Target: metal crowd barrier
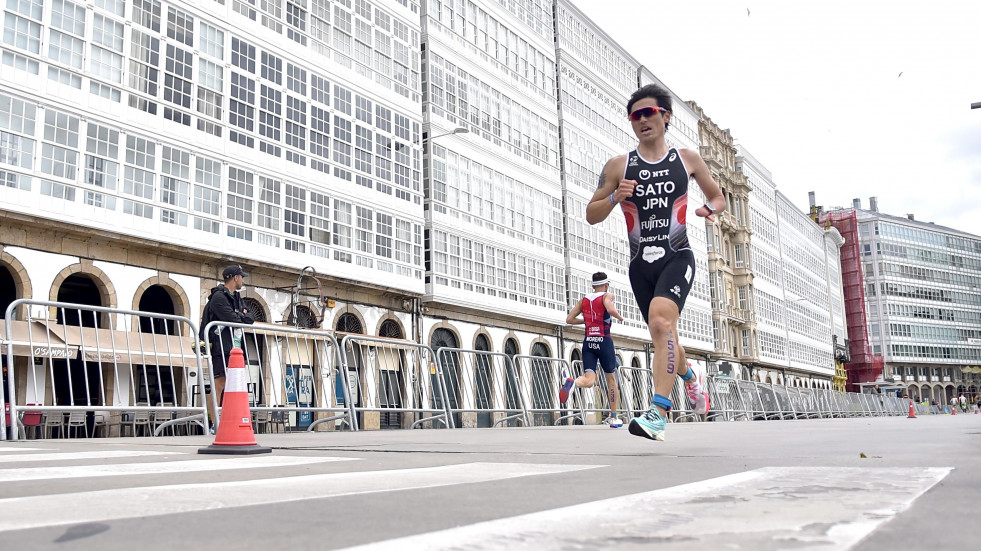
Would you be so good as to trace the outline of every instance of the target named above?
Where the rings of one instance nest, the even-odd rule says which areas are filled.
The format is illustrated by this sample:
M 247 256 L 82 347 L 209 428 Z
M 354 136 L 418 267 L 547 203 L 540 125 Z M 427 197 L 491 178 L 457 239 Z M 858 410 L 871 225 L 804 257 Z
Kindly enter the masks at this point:
M 254 427 L 257 432 L 274 431 L 315 430 L 325 424 L 331 429 L 356 429 L 355 418 L 349 397 L 354 387 L 342 376 L 340 347 L 332 334 L 322 330 L 304 329 L 265 323 L 248 324 L 214 321 L 204 327 L 205 349 L 211 351 L 228 348 L 237 344 L 243 350 L 246 366 L 246 383 Z M 209 354 L 205 360 L 211 364 L 215 361 L 227 361 L 222 354 Z M 217 395 L 209 392 L 212 408 L 220 414 Z M 213 385 L 213 369 L 207 369 L 206 385 Z M 230 336 L 239 342 L 224 342 Z
M 527 413 L 530 419 L 530 424 L 538 426 L 557 425 L 567 419 L 579 418 L 582 423 L 586 423 L 585 414 L 580 410 L 564 409 L 558 401 L 558 393 L 562 380 L 563 369 L 567 373 L 572 373 L 571 365 L 566 360 L 539 356 L 515 355 L 513 359 L 520 383 L 519 391 L 523 397 Z
M 195 424 L 204 432 L 205 422 L 204 389 L 200 383 L 203 364 L 196 346 L 197 327 L 190 319 L 179 316 L 57 302 L 21 299 L 10 304 L 0 325 L 0 351 L 5 355 L 8 368 L 7 389 L 0 388 L 0 402 L 8 403 L 12 430 L 11 439 L 16 440 L 30 429 L 35 437 L 53 436 L 56 430 L 61 438 L 73 434 L 116 436 L 126 432 L 159 435 L 166 429 L 190 431 Z M 6 439 L 6 431 L 0 431 L 0 440 Z
M 511 358 L 502 353 L 443 347 L 437 351 L 437 363 L 444 374 L 451 373 L 457 375 L 445 377 L 447 394 L 458 398 L 447 402 L 453 427 L 492 427 L 500 425 L 531 425 L 525 405 L 524 396 L 520 391 L 519 378 Z
M 597 423 L 611 413 L 610 395 L 605 372 L 597 364 L 596 381 L 592 388 L 582 388 L 574 387 L 570 395 L 570 400 L 567 406 L 569 410 L 580 413 L 578 417 L 567 415 L 562 418 L 571 421 L 575 418 L 584 423 Z M 628 411 L 625 407 L 625 399 L 624 384 L 626 380 L 619 368 L 614 375 L 618 391 L 618 413 Z M 584 375 L 583 363 L 580 359 L 571 363 L 572 377 L 577 378 Z M 557 383 L 561 386 L 562 380 Z
M 618 370 L 621 390 L 620 408 L 627 412 L 627 419 L 641 415 L 650 407 L 654 394 L 654 389 L 651 369 L 642 367 L 620 366 Z
M 432 350 L 427 346 L 408 341 L 349 334 L 341 340 L 343 370 L 350 385 L 350 405 L 355 414 L 353 421 L 356 430 L 371 430 L 383 428 L 414 428 L 422 426 L 453 428 L 453 420 L 450 411 L 460 408 L 460 373 L 455 367 L 445 371 L 436 361 Z

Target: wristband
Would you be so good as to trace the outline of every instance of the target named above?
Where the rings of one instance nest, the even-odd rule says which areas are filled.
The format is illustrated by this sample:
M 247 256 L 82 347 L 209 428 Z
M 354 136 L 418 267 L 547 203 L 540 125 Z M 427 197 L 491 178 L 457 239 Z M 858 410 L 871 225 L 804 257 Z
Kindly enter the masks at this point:
M 717 211 L 717 209 L 713 208 L 710 204 L 706 203 L 704 203 L 703 206 L 709 210 L 710 214 L 715 214 Z
M 618 204 L 614 199 L 614 193 L 611 193 L 608 198 L 610 202 L 612 205 L 616 205 Z

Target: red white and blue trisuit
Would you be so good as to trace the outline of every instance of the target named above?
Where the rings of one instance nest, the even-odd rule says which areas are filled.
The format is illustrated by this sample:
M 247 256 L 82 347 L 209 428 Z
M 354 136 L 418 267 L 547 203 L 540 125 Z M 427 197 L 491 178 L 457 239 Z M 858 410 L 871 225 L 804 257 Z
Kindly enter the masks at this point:
M 695 272 L 694 257 L 687 238 L 686 219 L 689 173 L 677 149 L 671 147 L 661 160 L 652 161 L 644 160 L 636 150 L 628 152 L 624 179 L 638 182 L 633 194 L 620 203 L 626 220 L 631 256 L 628 272 L 632 288 L 643 318 L 647 323 L 651 303 L 654 297 L 665 297 L 675 302 L 681 311 L 692 286 Z
M 613 341 L 610 331 L 613 320 L 604 303 L 605 292 L 594 292 L 583 297 L 581 301 L 582 314 L 585 325 L 585 337 L 583 343 L 583 365 L 584 371 L 596 371 L 596 365 L 598 360 L 604 372 L 610 374 L 615 373 L 617 367 Z

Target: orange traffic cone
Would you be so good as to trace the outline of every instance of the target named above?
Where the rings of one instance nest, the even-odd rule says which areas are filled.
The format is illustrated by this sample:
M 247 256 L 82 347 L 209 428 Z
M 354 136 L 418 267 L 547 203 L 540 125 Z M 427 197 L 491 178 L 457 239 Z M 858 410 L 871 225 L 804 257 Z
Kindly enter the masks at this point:
M 243 351 L 238 347 L 231 350 L 226 372 L 226 384 L 222 401 L 222 413 L 214 443 L 210 446 L 198 450 L 198 454 L 246 454 L 271 453 L 271 448 L 258 446 L 253 431 L 247 391 L 244 357 Z
M 911 400 L 909 404 L 909 407 L 908 418 L 916 418 L 915 410 L 913 401 Z
M 977 414 L 981 413 L 980 411 L 979 413 L 979 407 L 976 405 L 975 404 L 974 410 L 974 414 Z
M 957 408 L 956 404 L 955 406 L 952 406 L 951 410 L 951 414 L 954 415 L 956 415 Z

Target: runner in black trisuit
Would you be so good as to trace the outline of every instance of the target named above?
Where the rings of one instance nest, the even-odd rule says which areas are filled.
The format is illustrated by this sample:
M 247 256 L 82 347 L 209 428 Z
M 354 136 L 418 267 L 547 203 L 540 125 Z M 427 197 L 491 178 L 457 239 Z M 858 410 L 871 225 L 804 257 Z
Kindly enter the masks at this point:
M 663 441 L 665 419 L 672 406 L 670 395 L 676 375 L 681 376 L 697 413 L 705 414 L 709 407 L 708 396 L 693 371 L 688 368 L 684 352 L 677 335 L 677 322 L 694 279 L 695 263 L 687 240 L 686 225 L 689 176 L 695 179 L 706 198 L 706 203 L 693 211 L 697 216 L 706 217 L 726 209 L 726 200 L 697 151 L 669 148 L 664 137 L 671 117 L 671 95 L 653 84 L 637 89 L 627 104 L 628 117 L 639 142 L 636 150 L 609 160 L 600 176 L 599 186 L 586 210 L 587 223 L 595 224 L 607 218 L 616 205 L 621 205 L 626 220 L 631 252 L 629 275 L 634 294 L 651 334 L 654 351 L 653 372 L 655 393 L 650 410 L 630 422 L 629 429 L 632 434 Z

